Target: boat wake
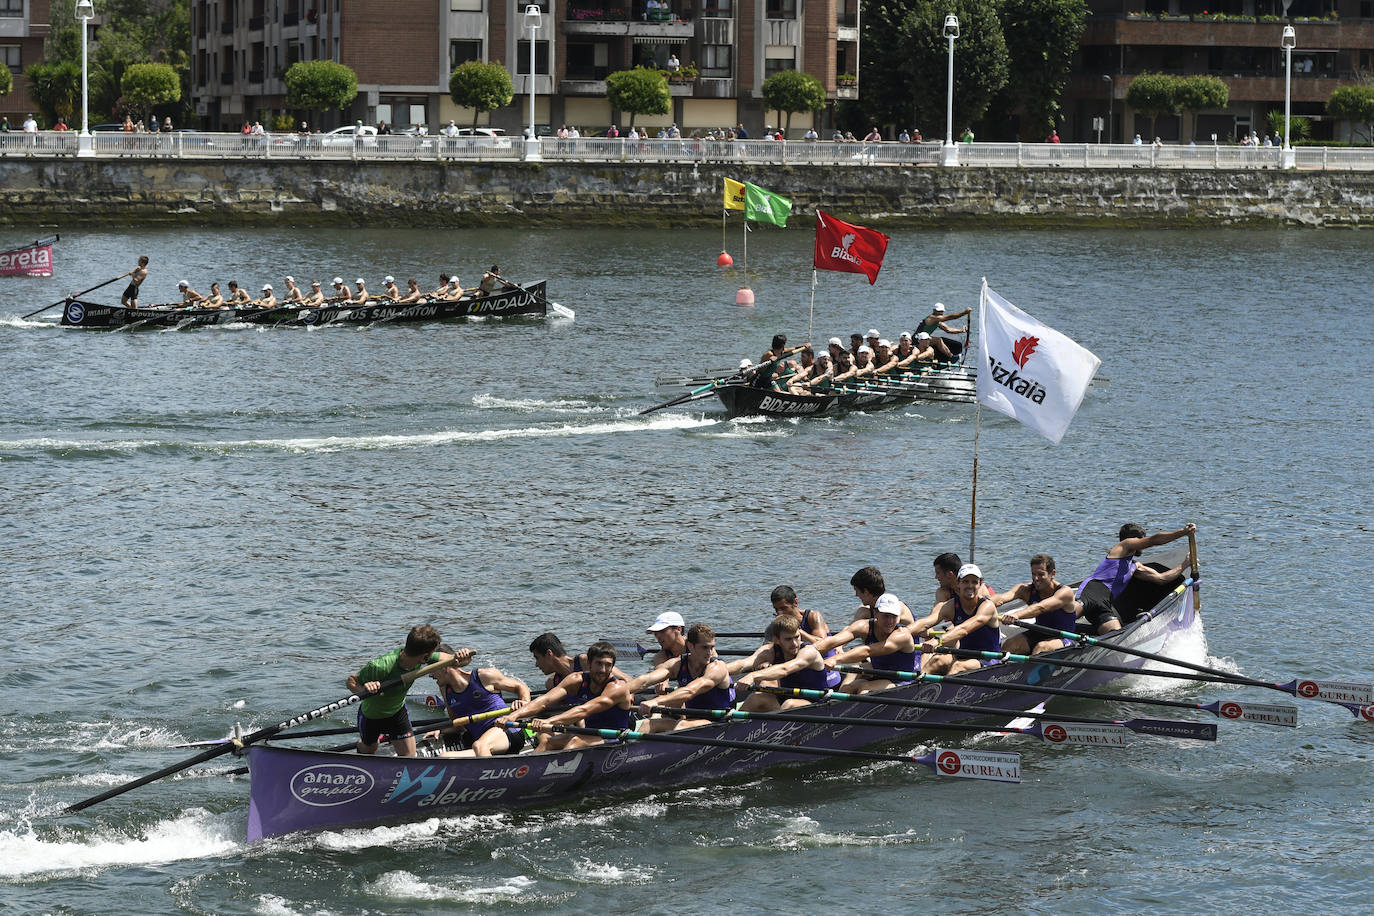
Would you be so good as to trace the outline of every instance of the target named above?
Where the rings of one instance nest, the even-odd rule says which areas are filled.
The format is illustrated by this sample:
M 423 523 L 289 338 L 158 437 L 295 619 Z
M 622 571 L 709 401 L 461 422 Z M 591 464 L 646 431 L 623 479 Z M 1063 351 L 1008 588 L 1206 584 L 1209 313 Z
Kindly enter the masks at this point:
M 15 316 L 7 316 L 5 317 L 0 317 L 0 327 L 23 329 L 56 328 L 60 326 L 50 320 L 25 319 Z
M 913 828 L 901 833 L 869 835 L 850 833 L 826 833 L 818 822 L 809 817 L 803 815 L 788 819 L 780 824 L 769 844 L 774 849 L 799 850 L 824 849 L 848 847 L 873 847 L 920 844 L 932 842 L 929 834 L 918 834 Z
M 579 414 L 588 413 L 614 413 L 615 408 L 605 405 L 597 404 L 593 400 L 581 398 L 561 398 L 550 400 L 544 400 L 532 398 L 504 398 L 485 394 L 472 397 L 472 405 L 480 409 L 496 409 L 520 412 L 546 412 Z
M 112 868 L 161 864 L 175 861 L 219 856 L 241 850 L 243 846 L 242 828 L 237 814 L 213 815 L 203 809 L 188 809 L 175 819 L 158 822 L 139 834 L 103 828 L 87 837 L 73 838 L 72 830 L 63 830 L 58 838 L 40 836 L 26 823 L 19 824 L 16 829 L 0 831 L 0 878 L 5 880 L 89 876 Z
M 533 879 L 520 875 L 509 877 L 491 885 L 426 881 L 407 871 L 399 870 L 386 873 L 362 886 L 366 893 L 396 901 L 422 901 L 426 907 L 448 903 L 481 904 L 508 901 L 520 896 L 522 904 L 530 903 L 529 890 L 535 883 Z
M 694 428 L 713 425 L 718 421 L 682 415 L 659 415 L 645 418 L 632 417 L 585 424 L 565 424 L 482 430 L 451 430 L 427 433 L 362 436 L 337 436 L 217 441 L 174 441 L 150 439 L 106 440 L 66 440 L 44 437 L 40 438 L 0 441 L 0 460 L 58 453 L 64 458 L 101 458 L 140 452 L 175 452 L 179 450 L 196 454 L 226 455 L 273 452 L 301 455 L 373 451 L 394 451 L 523 439 L 536 439 Z

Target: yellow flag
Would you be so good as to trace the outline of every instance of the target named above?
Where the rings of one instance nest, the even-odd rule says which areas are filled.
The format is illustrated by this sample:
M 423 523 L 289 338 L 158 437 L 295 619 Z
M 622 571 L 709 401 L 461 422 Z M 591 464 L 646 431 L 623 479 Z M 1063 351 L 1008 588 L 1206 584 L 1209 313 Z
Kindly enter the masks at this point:
M 724 178 L 724 208 L 728 210 L 745 210 L 745 184 L 728 178 Z

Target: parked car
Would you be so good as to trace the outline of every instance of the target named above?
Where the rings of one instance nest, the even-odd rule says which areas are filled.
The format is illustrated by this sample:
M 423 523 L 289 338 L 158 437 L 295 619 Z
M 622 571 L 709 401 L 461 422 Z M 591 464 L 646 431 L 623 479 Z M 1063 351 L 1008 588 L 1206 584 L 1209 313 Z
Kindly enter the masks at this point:
M 505 135 L 505 131 L 500 128 L 479 127 L 475 129 L 471 128 L 459 128 L 457 135 L 459 139 L 475 139 L 479 141 L 488 143 L 496 148 L 507 149 L 511 147 L 511 139 Z
M 372 147 L 376 145 L 377 139 L 377 130 L 374 126 L 360 125 L 347 125 L 330 131 L 320 136 L 320 143 L 326 147 L 351 146 L 360 141 L 363 146 Z

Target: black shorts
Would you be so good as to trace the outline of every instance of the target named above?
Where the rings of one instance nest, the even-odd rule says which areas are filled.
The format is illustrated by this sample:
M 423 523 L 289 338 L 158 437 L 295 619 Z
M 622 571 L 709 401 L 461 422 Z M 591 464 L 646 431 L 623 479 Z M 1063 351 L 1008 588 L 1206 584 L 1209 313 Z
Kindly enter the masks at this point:
M 1108 586 L 1099 580 L 1092 580 L 1084 587 L 1079 597 L 1083 607 L 1083 615 L 1095 629 L 1100 629 L 1103 624 L 1113 620 L 1120 622 L 1122 617 L 1113 602 L 1113 597 Z
M 391 716 L 378 719 L 366 717 L 359 710 L 358 721 L 359 739 L 363 745 L 375 745 L 383 735 L 391 741 L 412 737 L 413 730 L 407 709 L 403 705 L 400 710 Z
M 139 291 L 139 285 L 131 283 L 127 287 L 123 294 L 122 298 L 126 300 L 132 300 L 137 298 Z

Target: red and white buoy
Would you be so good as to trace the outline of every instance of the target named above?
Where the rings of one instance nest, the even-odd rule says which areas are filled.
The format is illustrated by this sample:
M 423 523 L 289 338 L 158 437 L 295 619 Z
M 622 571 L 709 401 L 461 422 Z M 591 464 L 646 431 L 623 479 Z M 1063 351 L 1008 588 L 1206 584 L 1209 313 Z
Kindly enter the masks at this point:
M 731 266 L 733 263 L 733 258 L 728 252 L 722 251 L 718 257 L 716 262 L 718 266 L 723 267 Z
M 755 303 L 754 291 L 750 288 L 746 286 L 738 289 L 735 300 L 737 305 L 746 306 L 753 306 Z

